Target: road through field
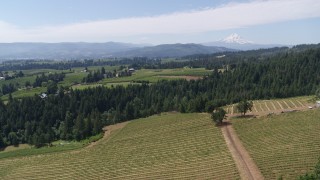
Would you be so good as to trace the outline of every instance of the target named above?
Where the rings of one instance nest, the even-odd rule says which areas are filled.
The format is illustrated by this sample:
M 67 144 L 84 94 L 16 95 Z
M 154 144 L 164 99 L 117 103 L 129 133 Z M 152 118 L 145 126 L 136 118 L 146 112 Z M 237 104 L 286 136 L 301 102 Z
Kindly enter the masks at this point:
M 249 180 L 263 180 L 264 178 L 259 169 L 255 163 L 252 159 L 247 151 L 242 144 L 231 124 L 228 120 L 225 125 L 222 126 L 221 130 L 226 142 L 227 146 L 230 151 L 235 162 L 239 172 L 242 179 Z

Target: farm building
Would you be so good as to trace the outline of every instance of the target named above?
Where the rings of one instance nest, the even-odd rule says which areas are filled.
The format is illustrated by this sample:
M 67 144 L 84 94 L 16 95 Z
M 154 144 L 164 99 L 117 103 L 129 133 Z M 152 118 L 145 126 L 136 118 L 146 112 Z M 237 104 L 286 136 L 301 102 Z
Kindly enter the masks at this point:
M 316 101 L 316 107 L 319 108 L 320 106 L 320 101 Z
M 0 80 L 5 80 L 5 77 L 0 77 Z
M 134 68 L 130 68 L 129 71 L 129 72 L 133 73 L 131 72 L 135 72 L 135 69 Z
M 47 97 L 47 94 L 46 93 L 42 93 L 38 96 L 43 99 Z

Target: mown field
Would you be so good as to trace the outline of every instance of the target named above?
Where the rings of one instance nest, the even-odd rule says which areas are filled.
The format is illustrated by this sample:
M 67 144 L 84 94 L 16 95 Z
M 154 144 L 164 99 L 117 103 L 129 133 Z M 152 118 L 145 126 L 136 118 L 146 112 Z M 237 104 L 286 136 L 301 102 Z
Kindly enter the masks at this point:
M 156 82 L 159 80 L 168 79 L 166 80 L 171 80 L 170 76 L 173 76 L 173 79 L 185 79 L 185 76 L 194 76 L 201 77 L 210 74 L 211 71 L 203 68 L 179 68 L 175 69 L 142 69 L 135 72 L 132 76 L 119 78 L 115 78 L 105 79 L 101 82 L 106 83 L 124 82 L 139 81 L 143 81 Z
M 280 115 L 274 115 L 267 117 L 246 119 L 236 118 L 232 119 L 232 123 L 236 131 L 242 142 L 251 155 L 266 179 L 276 179 L 281 176 L 285 179 L 297 179 L 300 175 L 304 175 L 307 171 L 311 172 L 320 156 L 320 118 L 320 110 L 318 109 L 306 111 L 285 113 Z
M 14 158 L 0 159 L 0 179 L 174 179 L 239 179 L 239 174 L 222 136 L 220 129 L 215 127 L 208 114 L 191 114 L 165 113 L 167 114 L 157 115 L 147 118 L 132 121 L 122 129 L 114 131 L 111 135 L 109 139 L 103 139 L 95 146 L 79 150 L 60 153 L 55 153 L 19 158 Z
M 126 86 L 130 84 L 134 84 L 137 82 L 147 81 L 151 83 L 154 83 L 160 80 L 165 80 L 190 79 L 197 79 L 210 74 L 211 71 L 203 68 L 181 68 L 177 69 L 143 69 L 135 71 L 132 76 L 116 78 L 108 78 L 104 79 L 101 81 L 96 83 L 85 85 L 76 85 L 72 86 L 72 88 L 79 89 L 84 89 L 89 87 L 93 87 L 98 86 L 95 84 L 102 85 L 108 87 L 120 85 Z M 72 82 L 81 82 L 81 80 L 88 74 L 84 73 L 77 73 L 78 75 L 74 74 L 71 74 L 67 75 L 65 81 L 59 84 L 72 84 Z
M 309 103 L 312 98 L 311 96 L 301 96 L 303 97 L 298 97 L 282 99 L 264 100 L 259 100 L 253 101 L 253 107 L 251 112 L 248 113 L 259 114 L 259 113 L 264 114 L 275 112 L 297 109 L 297 110 L 301 109 L 305 109 L 309 106 L 311 106 L 315 104 L 313 103 Z M 235 114 L 239 113 L 236 107 L 237 104 L 233 104 L 225 107 L 224 108 L 228 114 Z

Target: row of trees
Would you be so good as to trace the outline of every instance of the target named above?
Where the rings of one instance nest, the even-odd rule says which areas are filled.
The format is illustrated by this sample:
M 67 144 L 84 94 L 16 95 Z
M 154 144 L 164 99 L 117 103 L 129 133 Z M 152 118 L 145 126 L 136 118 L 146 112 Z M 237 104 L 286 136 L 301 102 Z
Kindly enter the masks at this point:
M 121 71 L 113 70 L 113 72 L 109 71 L 106 71 L 104 67 L 102 67 L 101 70 L 93 71 L 94 72 L 90 71 L 89 74 L 88 73 L 87 77 L 83 78 L 82 82 L 85 83 L 90 83 L 97 82 L 105 78 L 111 78 L 120 77 L 131 76 L 132 74 L 131 72 L 127 70 Z
M 154 65 L 160 65 L 161 63 L 161 59 L 151 59 L 144 57 L 136 57 L 132 58 L 115 58 L 105 59 L 101 59 L 73 60 L 66 61 L 46 60 L 22 60 L 8 61 L 4 61 L 0 66 L 0 72 L 3 71 L 19 70 L 42 69 L 49 69 L 64 70 L 71 69 L 77 67 L 101 66 L 127 66 L 128 64 L 134 67 L 141 67 L 148 66 L 152 67 Z
M 217 125 L 222 125 L 222 121 L 226 118 L 226 112 L 223 108 L 219 107 L 215 108 L 211 114 L 212 121 L 213 120 L 216 124 Z M 241 113 L 244 117 L 247 112 L 252 110 L 253 105 L 253 101 L 243 100 L 239 102 L 236 107 L 240 113 Z
M 57 73 L 46 75 L 43 73 L 42 72 L 41 76 L 36 76 L 35 82 L 33 83 L 33 87 L 38 87 L 45 86 L 44 83 L 46 84 L 47 83 L 50 81 L 57 83 L 61 81 L 65 78 L 65 73 Z

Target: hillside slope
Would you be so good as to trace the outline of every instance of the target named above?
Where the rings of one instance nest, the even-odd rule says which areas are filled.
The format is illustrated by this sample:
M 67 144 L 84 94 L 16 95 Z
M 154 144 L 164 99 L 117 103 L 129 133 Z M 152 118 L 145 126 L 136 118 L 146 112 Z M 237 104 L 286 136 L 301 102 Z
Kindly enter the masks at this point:
M 319 109 L 306 111 L 285 113 L 280 115 L 272 115 L 268 117 L 261 118 L 241 119 L 233 119 L 232 123 L 237 133 L 245 147 L 249 152 L 252 157 L 265 177 L 265 179 L 277 179 L 281 176 L 285 179 L 295 179 L 301 175 L 303 175 L 307 172 L 311 172 L 320 156 L 319 150 L 320 148 L 320 121 L 319 119 L 320 113 Z
M 149 58 L 158 57 L 180 57 L 197 54 L 211 54 L 219 52 L 233 51 L 232 49 L 224 48 L 225 47 L 209 46 L 205 46 L 198 44 L 162 44 L 162 45 L 146 47 L 128 51 L 116 53 L 115 56 L 136 57 L 151 57 Z
M 154 46 L 139 44 L 120 43 L 116 42 L 98 43 L 73 42 L 71 43 L 65 42 L 67 43 L 0 43 L 0 61 L 3 59 L 87 59 L 96 58 L 119 57 L 179 57 L 188 55 L 199 54 L 210 54 L 218 52 L 231 51 L 233 50 L 221 47 L 213 47 L 205 46 L 197 44 L 166 44 Z
M 112 56 L 114 52 L 126 51 L 134 49 L 141 47 L 141 46 L 135 44 L 123 43 L 112 42 L 102 43 L 91 43 L 79 42 L 69 43 L 64 43 L 0 43 L 0 59 L 67 59 L 90 58 L 101 58 L 108 57 Z
M 33 156 L 23 158 L 7 159 L 0 160 L 0 179 L 174 179 L 238 179 L 239 175 L 230 153 L 227 148 L 220 130 L 213 123 L 208 114 L 189 114 L 167 113 L 165 114 L 152 116 L 148 118 L 136 120 L 131 122 L 122 129 L 112 133 L 109 139 L 104 139 L 94 146 L 79 151 Z

